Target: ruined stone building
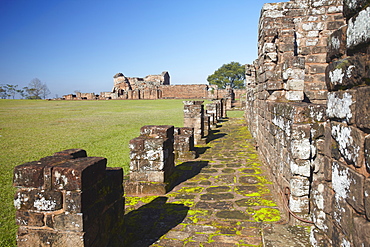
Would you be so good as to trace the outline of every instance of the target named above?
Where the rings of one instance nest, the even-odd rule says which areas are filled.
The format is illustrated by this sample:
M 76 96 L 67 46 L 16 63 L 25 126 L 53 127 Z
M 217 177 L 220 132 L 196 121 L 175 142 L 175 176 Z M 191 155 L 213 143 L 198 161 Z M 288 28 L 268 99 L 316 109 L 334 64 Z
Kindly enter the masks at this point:
M 219 89 L 216 85 L 194 84 L 171 85 L 169 72 L 165 71 L 158 75 L 149 75 L 143 78 L 135 77 L 126 77 L 121 73 L 117 73 L 113 78 L 113 89 L 109 92 L 101 92 L 99 96 L 92 93 L 81 93 L 65 95 L 64 94 L 63 99 L 68 100 L 85 100 L 128 99 L 176 99 L 213 99 L 230 98 L 231 100 L 244 98 L 245 93 L 245 89 L 233 89 L 229 88 L 225 89 Z
M 312 221 L 311 242 L 313 246 L 370 246 L 370 160 L 369 155 L 370 141 L 370 92 L 369 81 L 370 13 L 369 0 L 319 0 L 292 0 L 288 2 L 265 4 L 261 12 L 258 37 L 258 57 L 253 64 L 246 66 L 247 83 L 246 118 L 251 131 L 256 140 L 260 154 L 275 176 L 277 189 L 287 197 L 290 210 L 301 218 Z

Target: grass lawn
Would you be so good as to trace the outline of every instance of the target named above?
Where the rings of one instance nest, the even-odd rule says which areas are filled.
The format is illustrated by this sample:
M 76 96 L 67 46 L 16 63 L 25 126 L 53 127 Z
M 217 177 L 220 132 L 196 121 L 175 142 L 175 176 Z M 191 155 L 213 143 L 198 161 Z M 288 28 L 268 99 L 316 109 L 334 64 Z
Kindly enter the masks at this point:
M 15 235 L 17 226 L 15 225 L 13 199 L 15 190 L 12 186 L 12 175 L 14 167 L 23 163 L 36 160 L 62 150 L 73 148 L 81 148 L 86 150 L 89 156 L 107 157 L 109 167 L 123 167 L 127 174 L 129 161 L 129 151 L 128 144 L 129 140 L 138 136 L 140 128 L 145 125 L 173 125 L 179 127 L 183 127 L 183 100 L 138 100 L 84 101 L 55 101 L 11 100 L 0 100 L 0 163 L 2 170 L 0 174 L 0 186 L 1 191 L 0 206 L 0 246 L 15 246 Z
M 30 100 L 0 100 L 0 163 L 2 170 L 0 174 L 0 246 L 15 246 L 15 236 L 17 227 L 15 223 L 15 209 L 13 205 L 13 197 L 16 189 L 12 187 L 12 176 L 14 167 L 23 163 L 38 160 L 43 157 L 51 155 L 56 152 L 72 148 L 81 148 L 87 151 L 88 156 L 107 157 L 109 167 L 123 167 L 125 172 L 128 173 L 129 155 L 128 141 L 139 135 L 140 126 L 149 125 L 173 125 L 177 127 L 183 127 L 183 100 L 139 100 L 83 101 L 52 101 Z M 244 112 L 238 111 L 230 111 L 228 117 L 241 117 Z

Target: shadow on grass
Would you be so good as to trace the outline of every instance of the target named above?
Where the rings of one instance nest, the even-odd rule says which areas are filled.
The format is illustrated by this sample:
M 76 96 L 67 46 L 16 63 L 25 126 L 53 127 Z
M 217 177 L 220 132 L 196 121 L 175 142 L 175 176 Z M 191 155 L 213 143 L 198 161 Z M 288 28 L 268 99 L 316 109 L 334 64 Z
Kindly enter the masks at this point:
M 162 196 L 155 199 L 151 202 L 137 209 L 130 212 L 124 216 L 124 227 L 123 231 L 124 235 L 124 246 L 136 247 L 144 247 L 152 245 L 154 243 L 170 230 L 182 222 L 186 216 L 189 209 L 189 207 L 179 204 L 166 203 L 169 198 Z
M 167 192 L 171 191 L 174 187 L 184 182 L 200 173 L 200 172 L 202 168 L 207 166 L 209 162 L 207 161 L 188 161 L 190 162 L 185 162 L 181 164 L 176 166 L 174 171 L 170 178 L 170 180 L 167 188 Z

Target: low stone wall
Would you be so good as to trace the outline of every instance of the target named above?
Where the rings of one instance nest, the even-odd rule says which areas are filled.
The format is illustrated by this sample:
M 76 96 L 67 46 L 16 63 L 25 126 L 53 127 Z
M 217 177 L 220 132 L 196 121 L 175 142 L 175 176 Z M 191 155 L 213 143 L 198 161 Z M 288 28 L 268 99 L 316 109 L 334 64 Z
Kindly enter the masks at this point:
M 17 166 L 14 170 L 14 186 L 18 188 L 13 202 L 16 208 L 16 222 L 19 226 L 17 236 L 17 246 L 53 246 L 57 247 L 72 246 L 112 246 L 116 244 L 118 233 L 122 228 L 124 212 L 123 183 L 123 168 L 106 168 L 106 158 L 94 157 L 87 157 L 85 151 L 80 149 L 73 149 L 56 153 L 52 156 L 46 157 L 36 161 Z
M 169 85 L 161 86 L 160 89 L 162 93 L 162 98 L 172 99 L 204 99 L 208 98 L 208 85 L 202 84 L 195 84 L 193 85 Z
M 129 145 L 130 149 L 130 176 L 129 180 L 125 182 L 126 194 L 131 195 L 162 195 L 166 193 L 166 185 L 174 169 L 174 126 L 162 125 L 164 126 L 143 126 L 140 130 L 140 136 L 131 140 Z

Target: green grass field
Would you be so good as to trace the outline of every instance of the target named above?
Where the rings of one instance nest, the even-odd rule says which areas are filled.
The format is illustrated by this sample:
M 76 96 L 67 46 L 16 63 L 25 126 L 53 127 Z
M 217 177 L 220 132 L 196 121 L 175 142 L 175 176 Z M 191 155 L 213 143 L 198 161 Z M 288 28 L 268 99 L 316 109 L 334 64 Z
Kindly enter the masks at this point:
M 177 127 L 183 127 L 183 100 L 160 100 L 88 101 L 48 101 L 16 100 L 0 100 L 0 163 L 2 170 L 0 177 L 1 194 L 0 203 L 0 246 L 15 246 L 15 235 L 17 227 L 14 220 L 15 210 L 13 204 L 13 197 L 15 190 L 12 186 L 12 175 L 14 167 L 23 163 L 36 160 L 62 150 L 73 148 L 81 148 L 86 150 L 89 156 L 107 157 L 109 167 L 123 167 L 126 173 L 128 172 L 129 156 L 128 140 L 138 136 L 140 128 L 145 125 L 173 125 Z M 229 112 L 229 117 L 240 117 L 243 112 Z

